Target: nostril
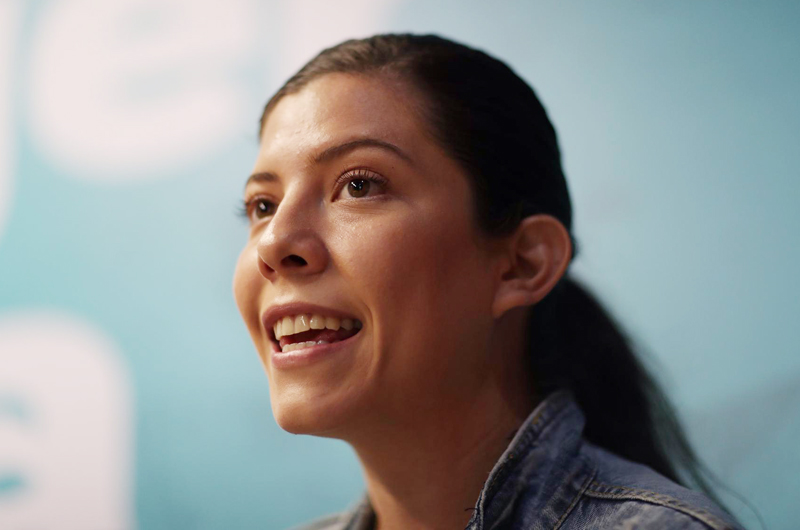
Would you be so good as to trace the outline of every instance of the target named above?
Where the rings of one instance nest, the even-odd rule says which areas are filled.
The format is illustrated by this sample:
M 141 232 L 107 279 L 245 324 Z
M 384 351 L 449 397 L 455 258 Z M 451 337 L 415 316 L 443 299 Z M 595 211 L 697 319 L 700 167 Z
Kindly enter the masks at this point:
M 267 278 L 273 273 L 274 273 L 274 270 L 261 259 L 259 259 L 258 262 L 259 272 L 260 270 L 261 275 Z
M 295 255 L 290 255 L 283 260 L 285 266 L 303 266 L 307 265 L 306 260 L 299 256 Z

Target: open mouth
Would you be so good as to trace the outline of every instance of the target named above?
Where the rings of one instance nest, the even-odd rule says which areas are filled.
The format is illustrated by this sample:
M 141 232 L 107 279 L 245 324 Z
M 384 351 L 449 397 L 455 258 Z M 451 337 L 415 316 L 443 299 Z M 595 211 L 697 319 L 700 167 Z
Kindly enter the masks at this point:
M 357 334 L 364 325 L 357 319 L 330 317 L 313 314 L 302 314 L 282 318 L 275 323 L 272 328 L 271 339 L 276 343 L 278 351 L 285 353 L 318 345 L 335 343 L 345 340 Z

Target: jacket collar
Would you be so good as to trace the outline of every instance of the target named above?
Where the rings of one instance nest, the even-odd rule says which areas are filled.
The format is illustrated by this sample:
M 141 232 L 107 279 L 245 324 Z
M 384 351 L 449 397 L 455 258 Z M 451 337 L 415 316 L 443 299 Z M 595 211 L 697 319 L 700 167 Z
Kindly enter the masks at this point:
M 580 455 L 585 418 L 569 391 L 558 391 L 549 396 L 537 406 L 522 425 L 492 470 L 479 496 L 474 513 L 467 528 L 471 530 L 494 530 L 512 515 L 515 507 L 525 505 L 525 513 L 535 517 L 525 521 L 525 528 L 554 528 L 566 513 L 583 488 L 588 484 L 592 474 L 590 466 Z

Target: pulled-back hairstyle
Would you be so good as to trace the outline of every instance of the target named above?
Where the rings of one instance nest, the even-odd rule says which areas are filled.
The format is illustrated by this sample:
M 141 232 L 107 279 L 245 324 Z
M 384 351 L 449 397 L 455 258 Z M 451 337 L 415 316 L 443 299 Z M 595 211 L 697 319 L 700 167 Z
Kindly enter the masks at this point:
M 268 102 L 260 122 L 261 131 L 271 110 L 286 95 L 295 93 L 317 78 L 332 73 L 375 76 L 403 83 L 421 96 L 420 111 L 428 130 L 448 155 L 460 163 L 471 182 L 479 227 L 492 235 L 507 235 L 513 231 L 524 217 L 547 213 L 560 221 L 572 236 L 572 209 L 555 131 L 534 91 L 504 63 L 478 50 L 432 35 L 391 34 L 344 42 L 321 52 L 288 80 Z M 586 415 L 585 438 L 601 447 L 649 467 L 679 483 L 688 479 L 713 497 L 700 464 L 687 441 L 668 399 L 634 354 L 624 333 L 599 303 L 585 288 L 566 275 L 543 301 L 529 309 L 527 337 L 528 356 L 536 393 L 542 397 L 558 389 L 570 389 Z

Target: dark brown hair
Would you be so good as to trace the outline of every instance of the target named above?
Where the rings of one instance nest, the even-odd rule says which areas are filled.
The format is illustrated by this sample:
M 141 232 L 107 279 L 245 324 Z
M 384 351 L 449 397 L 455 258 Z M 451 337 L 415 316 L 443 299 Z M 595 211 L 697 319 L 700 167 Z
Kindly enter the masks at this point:
M 555 130 L 532 88 L 502 62 L 481 51 L 432 35 L 400 34 L 350 40 L 321 52 L 285 83 L 269 101 L 261 118 L 260 131 L 272 108 L 287 94 L 295 93 L 315 79 L 330 73 L 380 76 L 406 83 L 422 96 L 421 106 L 425 123 L 444 150 L 462 166 L 471 181 L 479 226 L 490 234 L 503 235 L 512 232 L 524 217 L 542 213 L 554 215 L 572 235 L 572 209 Z M 558 389 L 570 389 L 586 416 L 585 437 L 591 442 L 617 454 L 650 467 L 678 483 L 687 478 L 714 497 L 703 476 L 704 471 L 686 439 L 668 399 L 634 353 L 621 328 L 588 290 L 566 275 L 543 301 L 529 310 L 528 325 L 529 358 L 537 394 L 544 396 Z

